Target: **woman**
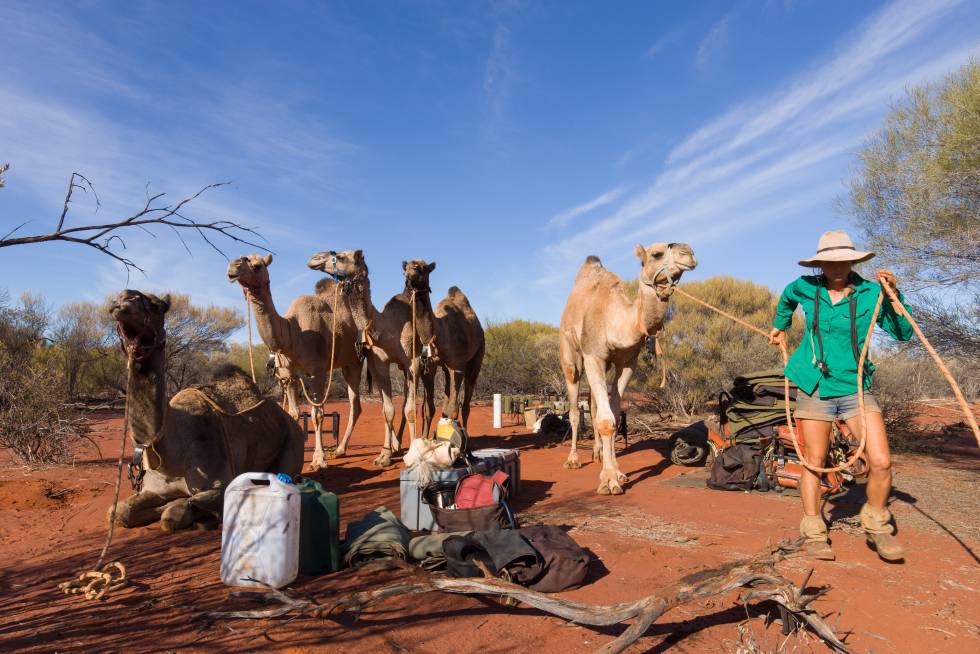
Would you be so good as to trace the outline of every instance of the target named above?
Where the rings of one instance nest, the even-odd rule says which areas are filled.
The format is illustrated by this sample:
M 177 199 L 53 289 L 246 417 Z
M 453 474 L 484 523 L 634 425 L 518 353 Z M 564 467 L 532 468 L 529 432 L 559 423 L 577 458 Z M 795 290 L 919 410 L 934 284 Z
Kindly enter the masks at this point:
M 871 259 L 875 253 L 856 251 L 848 235 L 842 231 L 830 231 L 821 235 L 815 257 L 798 262 L 801 266 L 822 269 L 823 275 L 803 275 L 785 287 L 776 309 L 769 341 L 785 345 L 785 331 L 791 325 L 792 315 L 797 306 L 802 306 L 806 317 L 806 328 L 802 342 L 790 358 L 784 374 L 798 387 L 795 416 L 799 424 L 807 461 L 814 466 L 824 467 L 833 420 L 840 417 L 859 438 L 864 427 L 857 395 L 857 364 L 870 323 L 872 313 L 881 289 L 879 284 L 864 279 L 852 270 L 852 265 Z M 867 430 L 866 449 L 870 470 L 866 488 L 867 500 L 859 514 L 869 543 L 884 561 L 900 561 L 904 556 L 902 547 L 896 538 L 892 517 L 886 506 L 891 486 L 890 454 L 880 407 L 869 392 L 874 366 L 867 360 L 863 377 Z M 834 560 L 834 554 L 828 541 L 828 530 L 820 511 L 821 488 L 819 476 L 804 468 L 800 486 L 804 515 L 800 527 L 808 554 L 824 560 Z M 876 323 L 897 340 L 906 341 L 913 333 L 910 323 L 885 298 Z M 890 271 L 878 271 L 877 278 L 894 288 L 896 279 Z

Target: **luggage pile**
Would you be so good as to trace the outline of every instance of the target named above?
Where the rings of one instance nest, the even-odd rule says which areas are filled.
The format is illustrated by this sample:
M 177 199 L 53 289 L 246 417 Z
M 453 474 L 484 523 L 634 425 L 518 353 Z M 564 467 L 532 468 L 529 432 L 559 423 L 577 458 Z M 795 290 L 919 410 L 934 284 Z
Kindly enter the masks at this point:
M 738 490 L 781 491 L 787 488 L 797 488 L 804 468 L 796 454 L 786 417 L 786 402 L 793 413 L 798 389 L 792 383 L 787 397 L 782 370 L 768 370 L 735 377 L 731 388 L 720 393 L 717 421 L 696 423 L 674 434 L 671 445 L 671 458 L 674 463 L 691 466 L 703 463 L 711 470 L 706 485 L 717 490 Z M 833 425 L 828 460 L 834 465 L 847 460 L 859 443 L 843 421 L 837 420 Z M 827 473 L 821 476 L 821 485 L 825 495 L 840 492 L 845 484 L 867 474 L 867 462 L 863 455 L 850 469 L 836 473 Z M 801 453 L 805 451 L 798 424 L 796 424 L 797 442 Z

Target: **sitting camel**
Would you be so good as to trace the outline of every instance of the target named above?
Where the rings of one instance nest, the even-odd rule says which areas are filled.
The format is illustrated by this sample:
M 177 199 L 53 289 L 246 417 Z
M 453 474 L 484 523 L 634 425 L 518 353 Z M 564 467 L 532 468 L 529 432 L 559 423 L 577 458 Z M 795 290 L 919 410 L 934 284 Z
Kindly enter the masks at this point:
M 472 308 L 465 294 L 457 287 L 453 286 L 435 308 L 436 338 L 439 362 L 444 372 L 446 398 L 443 407 L 443 415 L 456 420 L 460 411 L 459 387 L 463 384 L 462 413 L 462 424 L 465 430 L 468 422 L 471 401 L 482 365 L 485 351 L 485 338 L 483 329 L 476 313 Z
M 109 309 L 131 362 L 126 397 L 127 428 L 135 444 L 134 464 L 143 487 L 116 506 L 116 522 L 125 527 L 141 526 L 159 519 L 164 530 L 173 531 L 197 524 L 214 526 L 221 515 L 224 489 L 238 474 L 251 471 L 283 472 L 294 476 L 302 470 L 304 435 L 294 420 L 274 402 L 267 401 L 247 375 L 236 366 L 219 366 L 213 370 L 210 384 L 182 389 L 167 404 L 164 314 L 169 308 L 169 300 L 127 289 L 119 294 Z
M 671 294 L 683 272 L 694 269 L 697 263 L 690 245 L 679 243 L 657 243 L 647 247 L 636 245 L 635 254 L 642 261 L 636 301 L 629 300 L 622 280 L 604 267 L 597 257 L 589 256 L 579 271 L 561 317 L 559 341 L 561 366 L 566 382 L 572 429 L 571 451 L 564 467 L 578 469 L 577 441 L 579 421 L 578 395 L 581 376 L 586 375 L 593 403 L 593 423 L 595 432 L 594 457 L 602 459 L 598 494 L 622 494 L 626 476 L 618 469 L 613 444 L 614 431 L 621 401 L 645 341 L 663 327 Z M 614 369 L 611 395 L 607 392 L 606 372 Z
M 430 299 L 429 276 L 437 264 L 418 259 L 402 262 L 405 279 L 405 289 L 389 301 L 381 312 L 377 311 L 371 300 L 367 265 L 361 250 L 337 252 L 332 250 L 316 253 L 308 262 L 309 268 L 321 271 L 350 284 L 349 300 L 356 315 L 360 315 L 371 353 L 381 361 L 386 371 L 393 362 L 405 373 L 405 399 L 402 423 L 397 436 L 386 426 L 385 444 L 374 464 L 386 466 L 390 464 L 390 457 L 399 451 L 401 435 L 405 422 L 409 422 L 411 438 L 415 439 L 415 395 L 419 378 L 424 382 L 428 399 L 432 397 L 434 369 L 426 364 L 423 357 L 424 347 L 429 346 L 431 356 L 435 338 L 435 321 Z M 376 379 L 384 401 L 386 421 L 394 409 L 390 405 L 390 374 L 376 374 Z M 430 402 L 423 407 L 423 424 L 429 425 L 434 405 Z M 415 318 L 414 322 L 415 340 L 413 349 L 413 295 Z M 341 448 L 345 447 L 346 440 L 341 443 Z
M 321 432 L 322 405 L 332 369 L 340 368 L 347 383 L 350 411 L 343 443 L 347 442 L 361 412 L 360 388 L 363 365 L 357 348 L 358 330 L 342 293 L 336 307 L 332 305 L 334 294 L 301 295 L 292 302 L 285 316 L 278 314 L 271 295 L 268 268 L 272 261 L 272 255 L 248 255 L 231 261 L 227 271 L 228 281 L 239 283 L 254 307 L 256 325 L 263 340 L 271 352 L 284 356 L 286 360 L 276 366 L 282 369 L 286 381 L 294 372 L 301 371 L 311 376 L 310 387 L 301 386 L 303 382 L 286 384 L 291 414 L 298 409 L 297 387 L 305 388 L 313 413 L 315 428 L 315 446 L 311 466 L 315 470 L 326 465 Z

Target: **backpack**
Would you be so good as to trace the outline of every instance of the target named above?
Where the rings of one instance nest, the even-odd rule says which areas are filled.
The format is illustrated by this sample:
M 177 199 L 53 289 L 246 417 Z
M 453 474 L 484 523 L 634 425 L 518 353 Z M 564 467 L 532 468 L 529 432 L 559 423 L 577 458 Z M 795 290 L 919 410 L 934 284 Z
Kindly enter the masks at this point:
M 751 446 L 744 444 L 736 444 L 722 451 L 715 459 L 712 465 L 707 483 L 708 487 L 720 490 L 750 490 L 755 486 L 760 475 L 760 452 Z

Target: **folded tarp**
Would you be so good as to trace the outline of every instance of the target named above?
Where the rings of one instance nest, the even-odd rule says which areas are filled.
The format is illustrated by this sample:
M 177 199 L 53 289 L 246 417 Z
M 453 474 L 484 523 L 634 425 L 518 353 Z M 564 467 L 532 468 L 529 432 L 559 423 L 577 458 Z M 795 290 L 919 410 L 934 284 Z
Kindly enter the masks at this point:
M 394 558 L 406 559 L 409 545 L 409 531 L 387 507 L 381 506 L 369 513 L 362 519 L 348 525 L 345 539 L 342 549 L 345 561 L 351 567 L 357 567 L 375 559 Z

